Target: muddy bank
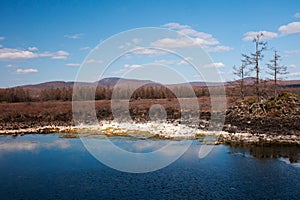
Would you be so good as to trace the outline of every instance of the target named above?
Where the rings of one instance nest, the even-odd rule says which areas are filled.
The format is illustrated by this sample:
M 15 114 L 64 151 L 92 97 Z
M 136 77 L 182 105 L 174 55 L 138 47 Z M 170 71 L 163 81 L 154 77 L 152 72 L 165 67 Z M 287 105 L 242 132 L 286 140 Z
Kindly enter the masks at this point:
M 257 141 L 267 141 L 263 138 L 269 138 L 273 141 L 285 141 L 287 138 L 282 139 L 278 136 L 300 136 L 300 97 L 293 94 L 284 94 L 275 98 L 256 103 L 253 99 L 248 99 L 234 103 L 228 106 L 226 114 L 221 112 L 210 112 L 210 105 L 208 99 L 199 99 L 200 110 L 187 110 L 181 111 L 177 100 L 169 99 L 141 100 L 134 100 L 130 102 L 129 114 L 135 123 L 145 123 L 150 121 L 149 110 L 152 105 L 157 104 L 164 106 L 166 116 L 166 122 L 176 125 L 181 124 L 190 125 L 202 131 L 208 131 L 210 126 L 217 126 L 229 134 L 220 139 L 220 142 L 225 143 L 232 141 L 243 142 L 247 140 L 257 143 Z M 0 104 L 0 134 L 48 133 L 63 132 L 64 128 L 60 127 L 74 127 L 72 108 L 71 102 L 35 102 L 31 103 L 12 103 Z M 115 119 L 112 114 L 110 101 L 104 100 L 95 102 L 96 115 L 99 121 L 111 121 Z M 191 121 L 193 115 L 201 117 L 197 125 Z M 211 123 L 211 115 L 220 122 Z M 243 132 L 244 136 L 236 135 Z M 69 131 L 74 133 L 74 130 Z
M 223 113 L 216 113 L 214 118 L 221 123 L 215 123 L 214 126 L 222 126 L 222 130 L 231 133 L 244 133 L 259 134 L 282 135 L 300 135 L 300 117 L 249 117 L 229 115 L 225 116 L 225 123 L 223 124 L 224 119 Z M 9 130 L 12 132 L 22 129 L 27 129 L 39 127 L 56 126 L 54 127 L 67 126 L 73 126 L 75 125 L 72 119 L 72 113 L 53 117 L 31 116 L 24 115 L 14 118 L 8 118 L 0 121 L 0 130 Z M 180 112 L 176 110 L 174 111 L 169 111 L 167 122 L 175 124 L 188 124 L 195 125 L 195 123 L 188 120 L 190 119 L 184 119 L 180 120 Z M 211 113 L 207 112 L 202 112 L 200 115 L 200 119 L 197 127 L 201 130 L 208 131 L 211 121 Z M 137 123 L 146 123 L 150 120 L 146 110 L 137 110 L 131 113 L 133 120 Z M 102 111 L 97 114 L 99 121 L 111 121 L 115 118 L 107 111 L 100 110 Z
M 263 134 L 288 135 L 300 135 L 300 115 L 298 116 L 273 117 L 267 116 L 262 117 L 260 116 L 255 117 L 227 114 L 225 118 L 225 122 L 223 125 L 224 118 L 223 113 L 214 113 L 216 119 L 220 121 L 220 124 L 215 124 L 218 126 L 223 126 L 223 131 L 233 133 L 244 132 L 242 133 Z M 72 119 L 72 113 L 57 113 L 59 114 L 52 113 L 43 115 L 13 115 L 0 119 L 0 130 L 15 130 L 49 126 L 73 126 L 75 125 Z M 131 111 L 131 116 L 134 121 L 138 123 L 145 123 L 150 121 L 147 109 L 136 109 Z M 168 116 L 167 121 L 170 123 L 181 123 L 186 124 L 190 123 L 193 124 L 193 122 L 189 122 L 189 119 L 181 119 L 181 113 L 177 110 L 168 109 L 167 112 Z M 210 125 L 211 113 L 209 112 L 200 112 L 200 119 L 197 127 L 202 130 L 208 130 Z M 97 116 L 99 121 L 107 120 L 108 121 L 114 120 L 110 110 L 105 109 L 97 110 Z M 190 113 L 190 115 L 196 114 L 195 111 Z
M 300 146 L 300 135 L 290 134 L 282 135 L 284 134 L 277 134 L 231 133 L 223 131 L 214 132 L 201 129 L 195 129 L 186 125 L 170 123 L 134 123 L 136 124 L 128 123 L 122 123 L 107 121 L 101 121 L 99 126 L 84 126 L 80 127 L 68 126 L 46 126 L 13 130 L 0 130 L 0 135 L 11 135 L 15 136 L 27 134 L 41 134 L 60 133 L 62 137 L 70 138 L 77 137 L 98 135 L 115 136 L 122 136 L 143 139 L 157 139 L 180 140 L 191 139 L 193 140 L 198 139 L 207 144 L 214 145 L 218 144 L 241 145 L 285 145 Z M 208 135 L 210 139 L 206 141 Z
M 265 134 L 261 134 L 241 133 L 223 133 L 218 136 L 218 144 L 241 145 L 293 145 L 300 146 L 300 136 L 298 135 L 285 135 Z
M 261 134 L 282 135 L 300 135 L 300 116 L 298 117 L 249 117 L 231 116 L 227 116 L 226 119 L 225 125 L 223 130 L 233 133 L 240 132 L 256 134 Z

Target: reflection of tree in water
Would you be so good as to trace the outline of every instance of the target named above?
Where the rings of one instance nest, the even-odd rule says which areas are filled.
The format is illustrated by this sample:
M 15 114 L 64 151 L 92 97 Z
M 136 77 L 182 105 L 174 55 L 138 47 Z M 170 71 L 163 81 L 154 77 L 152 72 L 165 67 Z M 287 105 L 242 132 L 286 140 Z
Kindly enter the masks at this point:
M 254 145 L 244 146 L 236 145 L 232 145 L 232 152 L 235 153 L 241 153 L 244 155 L 249 155 L 259 159 L 276 158 L 288 158 L 290 162 L 291 163 L 295 163 L 300 162 L 300 148 L 296 146 L 287 146 L 271 145 L 265 146 L 267 145 L 259 145 L 261 146 Z

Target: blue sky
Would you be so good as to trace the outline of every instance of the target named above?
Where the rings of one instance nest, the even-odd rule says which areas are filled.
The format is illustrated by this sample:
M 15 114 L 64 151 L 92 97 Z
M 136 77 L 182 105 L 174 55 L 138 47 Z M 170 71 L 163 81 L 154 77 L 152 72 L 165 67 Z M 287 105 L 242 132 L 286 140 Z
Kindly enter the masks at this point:
M 115 1 L 54 1 L 29 1 L 0 0 L 0 72 L 1 76 L 0 87 L 7 87 L 58 80 L 69 81 L 75 80 L 79 67 L 91 50 L 101 42 L 114 35 L 130 29 L 145 27 L 163 27 L 184 33 L 196 40 L 200 41 L 200 45 L 205 44 L 204 49 L 210 55 L 224 80 L 233 80 L 232 66 L 240 64 L 241 53 L 248 53 L 254 50 L 253 42 L 246 40 L 253 37 L 253 32 L 265 31 L 265 39 L 270 47 L 276 48 L 282 56 L 282 64 L 288 66 L 290 72 L 286 79 L 300 79 L 300 1 L 258 1 L 254 0 L 248 1 L 233 0 L 229 1 L 156 1 L 152 0 L 146 1 L 131 0 Z M 123 72 L 130 68 L 137 68 L 141 63 L 134 63 L 134 60 L 128 61 L 124 60 L 105 76 L 121 76 Z M 155 61 L 170 65 L 175 65 L 173 58 L 161 57 L 156 58 L 150 57 Z M 181 65 L 180 72 L 185 74 L 190 81 L 195 80 L 189 70 L 185 70 L 185 65 Z M 271 59 L 272 51 L 267 51 L 263 63 Z

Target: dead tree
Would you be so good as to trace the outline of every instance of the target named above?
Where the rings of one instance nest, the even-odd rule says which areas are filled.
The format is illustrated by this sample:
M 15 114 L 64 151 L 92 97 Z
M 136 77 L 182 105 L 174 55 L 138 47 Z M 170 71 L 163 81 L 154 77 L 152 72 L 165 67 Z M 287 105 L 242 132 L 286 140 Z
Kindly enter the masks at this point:
M 273 57 L 267 65 L 267 66 L 269 70 L 268 72 L 272 77 L 274 81 L 274 95 L 276 96 L 278 93 L 278 86 L 277 81 L 281 79 L 282 78 L 278 76 L 284 75 L 288 73 L 287 71 L 287 67 L 279 63 L 280 61 L 281 56 L 278 54 L 276 50 L 275 49 Z
M 255 79 L 255 90 L 256 100 L 257 102 L 260 101 L 261 97 L 260 86 L 260 77 L 259 79 L 260 71 L 260 61 L 262 61 L 263 57 L 263 51 L 267 49 L 266 48 L 267 43 L 262 41 L 263 33 L 259 33 L 254 37 L 253 41 L 255 44 L 255 52 L 250 54 L 250 56 L 243 54 L 243 56 L 247 65 L 251 65 L 253 66 L 252 70 L 255 71 L 256 76 Z
M 240 87 L 240 93 L 241 99 L 244 99 L 245 97 L 245 95 L 244 80 L 245 76 L 249 73 L 247 72 L 246 71 L 246 67 L 247 67 L 246 63 L 242 60 L 242 64 L 238 67 L 237 68 L 234 64 L 233 69 L 234 70 L 233 73 L 235 75 L 239 78 L 238 82 Z

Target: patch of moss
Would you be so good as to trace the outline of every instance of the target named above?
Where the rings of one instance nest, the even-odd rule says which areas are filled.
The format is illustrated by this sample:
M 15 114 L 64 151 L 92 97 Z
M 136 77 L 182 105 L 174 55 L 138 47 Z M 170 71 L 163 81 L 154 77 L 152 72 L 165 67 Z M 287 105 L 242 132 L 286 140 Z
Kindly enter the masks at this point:
M 272 100 L 274 101 L 267 101 L 263 103 L 264 107 L 267 111 L 269 111 L 274 108 L 275 108 L 276 104 L 276 101 Z
M 278 101 L 279 100 L 287 101 L 293 99 L 300 99 L 300 95 L 294 94 L 295 93 L 286 92 L 281 94 L 280 94 L 274 99 Z
M 300 99 L 300 95 L 298 95 L 293 93 L 285 92 L 287 93 L 283 93 L 275 97 L 271 98 L 268 100 L 264 101 L 264 103 L 263 104 L 266 110 L 269 111 L 273 109 L 280 109 L 282 106 L 282 102 L 289 102 L 291 100 L 295 100 L 299 101 Z
M 256 102 L 254 97 L 250 97 L 245 99 L 244 98 L 243 102 L 250 105 L 254 104 Z

